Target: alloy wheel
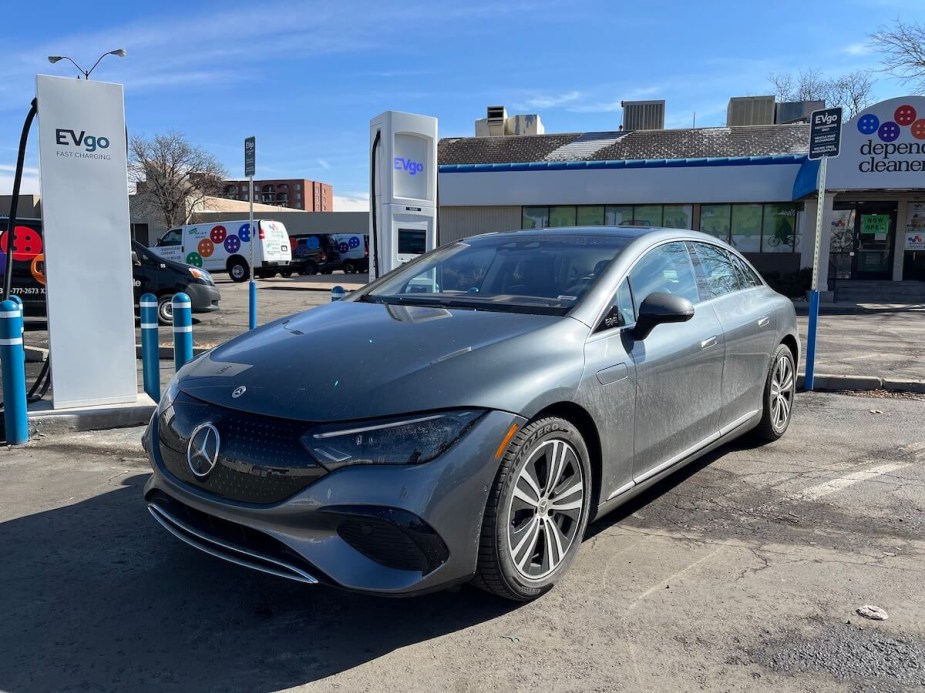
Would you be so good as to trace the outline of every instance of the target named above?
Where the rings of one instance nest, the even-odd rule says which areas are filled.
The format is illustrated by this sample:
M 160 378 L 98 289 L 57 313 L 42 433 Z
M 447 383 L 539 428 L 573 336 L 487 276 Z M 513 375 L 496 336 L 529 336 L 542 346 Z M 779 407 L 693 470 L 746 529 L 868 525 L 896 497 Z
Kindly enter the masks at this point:
M 529 580 L 540 580 L 554 571 L 567 555 L 579 529 L 584 501 L 584 482 L 581 463 L 575 450 L 567 441 L 552 438 L 539 445 L 521 468 L 516 480 L 507 511 L 508 521 L 508 546 L 509 554 L 518 573 Z
M 775 365 L 772 377 L 770 390 L 771 420 L 775 428 L 780 430 L 786 427 L 791 413 L 795 389 L 795 382 L 793 365 L 792 361 L 787 354 L 782 354 L 778 359 Z

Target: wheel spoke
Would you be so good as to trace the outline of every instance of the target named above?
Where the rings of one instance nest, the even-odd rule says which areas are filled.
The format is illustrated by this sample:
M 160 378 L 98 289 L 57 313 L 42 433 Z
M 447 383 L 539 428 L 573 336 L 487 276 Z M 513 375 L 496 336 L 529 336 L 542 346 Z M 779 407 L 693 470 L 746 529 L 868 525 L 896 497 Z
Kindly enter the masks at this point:
M 543 495 L 538 482 L 535 477 L 534 479 L 535 469 L 531 469 L 531 464 L 527 463 L 524 467 L 521 473 L 518 481 L 522 480 L 526 482 L 537 500 Z
M 540 520 L 535 516 L 530 522 L 526 532 L 512 552 L 512 556 L 520 570 L 524 571 L 524 566 L 529 558 L 535 553 L 536 545 L 538 541 L 540 532 Z M 521 551 L 525 546 L 526 548 L 521 557 Z
M 549 472 L 545 489 L 547 497 L 552 495 L 553 491 L 560 482 L 561 478 L 566 466 L 566 458 L 570 449 L 561 441 L 554 441 L 552 454 L 550 459 Z
M 574 494 L 582 491 L 583 486 L 580 480 L 577 483 L 558 494 L 550 498 L 550 502 L 549 507 L 550 511 L 555 510 L 573 510 L 581 507 L 583 499 L 581 495 L 576 500 L 568 501 L 564 500 Z
M 514 497 L 532 508 L 536 508 L 539 501 L 539 497 L 532 497 L 518 485 L 515 485 L 513 493 Z
M 548 533 L 552 535 L 558 554 L 556 565 L 561 561 L 570 543 L 568 539 L 563 535 L 560 529 L 554 520 L 551 519 L 547 521 Z M 563 546 L 563 539 L 565 543 Z
M 552 570 L 556 567 L 561 560 L 563 551 L 561 546 L 558 542 L 558 537 L 552 528 L 552 523 L 547 519 L 542 523 L 544 536 L 546 563 L 544 572 Z

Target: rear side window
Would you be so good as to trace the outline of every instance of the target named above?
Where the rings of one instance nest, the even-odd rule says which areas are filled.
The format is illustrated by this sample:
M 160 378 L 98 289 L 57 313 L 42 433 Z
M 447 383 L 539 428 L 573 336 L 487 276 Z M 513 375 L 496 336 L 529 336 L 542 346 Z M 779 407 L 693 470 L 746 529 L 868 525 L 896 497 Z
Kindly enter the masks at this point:
M 729 252 L 729 254 L 736 268 L 739 272 L 740 285 L 744 288 L 750 288 L 762 285 L 762 281 L 751 267 L 739 257 Z
M 697 266 L 697 278 L 702 300 L 709 300 L 740 290 L 739 272 L 734 264 L 731 256 L 719 247 L 704 243 L 690 243 Z
M 683 242 L 672 242 L 653 248 L 638 262 L 629 274 L 635 306 L 637 313 L 643 300 L 652 293 L 661 292 L 678 295 L 695 303 L 699 301 L 697 283 L 689 254 Z

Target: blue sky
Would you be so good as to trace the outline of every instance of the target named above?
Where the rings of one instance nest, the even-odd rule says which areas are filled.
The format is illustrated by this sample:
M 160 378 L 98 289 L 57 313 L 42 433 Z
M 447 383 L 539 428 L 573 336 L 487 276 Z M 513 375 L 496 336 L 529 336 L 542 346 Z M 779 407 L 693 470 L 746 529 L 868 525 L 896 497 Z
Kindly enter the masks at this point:
M 697 127 L 723 125 L 728 97 L 772 93 L 767 74 L 815 67 L 830 76 L 879 66 L 867 45 L 867 33 L 894 20 L 925 22 L 924 0 L 747 1 L 693 0 L 518 0 L 313 1 L 164 0 L 149 3 L 40 1 L 15 3 L 4 9 L 4 57 L 0 61 L 0 194 L 9 193 L 20 130 L 34 92 L 35 74 L 77 75 L 66 60 L 51 66 L 46 55 L 68 55 L 87 68 L 105 51 L 124 47 L 127 57 L 106 56 L 91 78 L 124 84 L 129 134 L 151 135 L 174 129 L 216 156 L 234 177 L 243 177 L 243 138 L 257 136 L 257 178 L 309 178 L 333 184 L 336 210 L 366 209 L 368 188 L 368 127 L 371 117 L 387 109 L 437 116 L 441 137 L 474 135 L 474 120 L 484 117 L 486 105 L 506 105 L 510 114 L 539 113 L 548 133 L 617 129 L 621 121 L 620 99 L 666 99 L 666 126 L 689 127 L 696 111 Z M 23 191 L 38 192 L 36 129 L 32 131 Z M 875 101 L 907 93 L 895 80 L 875 73 Z

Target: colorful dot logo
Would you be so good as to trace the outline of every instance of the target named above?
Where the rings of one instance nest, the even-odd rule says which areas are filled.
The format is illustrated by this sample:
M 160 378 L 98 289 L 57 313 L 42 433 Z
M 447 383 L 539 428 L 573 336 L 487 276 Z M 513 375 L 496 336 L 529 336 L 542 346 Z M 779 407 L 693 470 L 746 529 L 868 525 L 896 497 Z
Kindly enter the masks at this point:
M 250 240 L 250 225 L 247 223 L 241 225 L 238 231 L 238 236 L 242 244 L 243 243 L 248 243 Z
M 209 239 L 204 239 L 199 242 L 198 247 L 198 251 L 201 257 L 206 258 L 212 256 L 214 252 L 215 247 L 213 242 Z
M 237 235 L 229 235 L 224 241 L 224 247 L 227 252 L 231 253 L 235 253 L 239 251 L 241 247 L 241 242 Z
M 190 252 L 186 257 L 186 264 L 198 267 L 202 267 L 203 263 L 202 258 L 199 253 L 195 252 Z
M 878 130 L 880 123 L 878 117 L 873 114 L 866 114 L 859 119 L 857 125 L 858 129 L 862 134 L 867 135 L 874 134 Z
M 913 137 L 920 140 L 925 138 L 925 119 L 919 119 L 911 124 L 910 131 Z
M 909 105 L 902 105 L 895 110 L 894 119 L 896 123 L 902 126 L 907 126 L 912 124 L 916 119 L 916 112 L 915 108 Z
M 12 255 L 14 260 L 22 262 L 30 261 L 44 251 L 42 237 L 33 228 L 22 226 L 16 226 L 13 251 Z M 8 236 L 5 232 L 0 240 L 0 249 L 4 253 L 8 253 Z
M 216 244 L 220 244 L 224 242 L 226 238 L 227 232 L 224 226 L 216 226 L 211 230 L 210 235 L 210 239 Z
M 878 130 L 878 136 L 882 142 L 894 142 L 900 135 L 901 131 L 899 126 L 895 123 L 891 121 L 887 121 L 882 124 Z
M 305 244 L 307 248 L 312 249 L 317 249 L 319 246 L 319 240 L 315 237 L 309 237 Z
M 354 236 L 349 239 L 349 246 L 351 249 L 355 249 L 359 247 L 360 243 L 360 242 L 359 238 Z
M 341 253 L 346 253 L 349 251 L 350 247 L 347 242 L 342 242 L 338 244 L 338 251 Z

